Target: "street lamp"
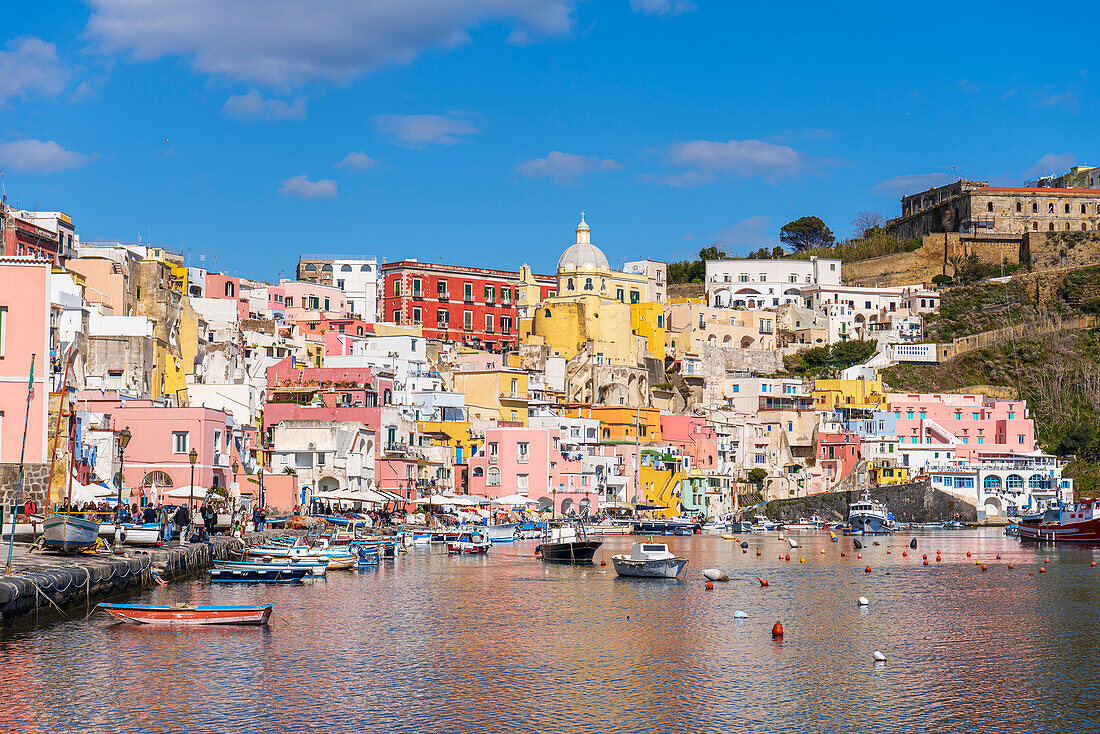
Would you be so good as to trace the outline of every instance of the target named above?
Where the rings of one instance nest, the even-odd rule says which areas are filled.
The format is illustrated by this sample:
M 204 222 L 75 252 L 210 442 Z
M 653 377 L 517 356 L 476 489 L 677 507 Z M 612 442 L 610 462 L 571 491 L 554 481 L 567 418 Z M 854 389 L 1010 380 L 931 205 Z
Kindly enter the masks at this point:
M 132 435 L 127 425 L 118 435 L 119 465 L 119 478 L 117 490 L 117 495 L 116 516 L 114 538 L 114 551 L 121 551 L 122 547 L 122 531 L 121 527 L 122 507 L 122 490 L 124 482 L 124 453 Z
M 229 496 L 230 502 L 226 502 L 230 510 L 230 525 L 232 526 L 234 520 L 236 508 L 236 499 L 230 491 Z M 237 475 L 240 467 L 238 460 L 234 460 L 232 466 L 233 476 L 232 483 L 236 484 L 238 481 Z
M 193 501 L 194 479 L 195 466 L 198 458 L 198 453 L 196 449 L 192 447 L 188 455 L 191 468 L 190 473 L 191 479 L 189 489 L 189 514 L 193 512 Z
M 258 467 L 259 489 L 259 507 L 262 509 L 264 506 L 264 498 L 263 475 L 263 466 Z

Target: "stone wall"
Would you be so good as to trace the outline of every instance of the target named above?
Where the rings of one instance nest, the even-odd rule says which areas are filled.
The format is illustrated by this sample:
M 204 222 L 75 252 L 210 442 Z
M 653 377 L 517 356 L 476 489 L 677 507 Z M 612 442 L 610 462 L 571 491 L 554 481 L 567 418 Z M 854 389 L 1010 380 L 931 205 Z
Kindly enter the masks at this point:
M 41 510 L 46 508 L 50 463 L 32 464 L 24 464 L 24 474 L 23 489 L 18 499 L 20 506 L 29 498 L 33 499 Z M 16 494 L 18 485 L 19 463 L 5 463 L 0 465 L 0 501 L 5 509 L 16 503 Z
M 977 522 L 977 511 L 975 505 L 957 497 L 933 488 L 926 482 L 870 489 L 871 499 L 884 503 L 899 522 L 929 522 L 943 520 L 958 520 L 964 522 Z M 765 507 L 764 514 L 775 522 L 791 522 L 817 515 L 829 522 L 847 521 L 848 506 L 862 497 L 862 491 L 845 492 L 821 494 L 807 497 L 769 502 Z

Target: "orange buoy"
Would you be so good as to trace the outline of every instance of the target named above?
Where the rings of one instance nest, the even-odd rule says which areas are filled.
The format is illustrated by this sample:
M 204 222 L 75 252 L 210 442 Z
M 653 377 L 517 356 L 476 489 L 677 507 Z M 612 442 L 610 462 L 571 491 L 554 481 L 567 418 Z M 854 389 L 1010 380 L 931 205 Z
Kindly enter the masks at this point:
M 707 581 L 705 585 L 705 588 L 709 591 L 714 589 L 714 585 L 711 581 Z
M 769 584 L 767 580 L 760 577 L 757 577 L 761 587 L 767 587 Z
M 862 558 L 862 554 L 860 553 L 858 553 L 857 556 L 858 559 L 860 559 Z
M 747 549 L 742 549 L 743 554 L 747 554 Z
M 1045 572 L 1045 567 L 1041 566 L 1039 569 L 1040 574 Z
M 800 564 L 805 564 L 805 559 L 804 557 L 800 557 Z
M 785 561 L 790 561 L 790 556 L 788 553 L 784 558 Z
M 1096 567 L 1096 562 L 1094 561 L 1092 562 L 1091 563 L 1091 567 Z
M 1007 565 L 1009 569 L 1013 569 L 1014 568 L 1014 564 L 1011 563 Z
M 926 559 L 923 560 L 923 565 L 927 566 L 929 565 L 929 561 Z
M 871 568 L 870 566 L 866 566 L 865 569 L 865 573 L 871 573 Z
M 602 566 L 606 566 L 606 562 L 605 560 L 601 560 L 600 565 Z
M 907 557 L 907 551 L 903 551 L 903 557 Z
M 969 551 L 967 551 L 966 555 L 968 558 L 971 557 L 971 552 Z
M 1048 556 L 1047 558 L 1044 559 L 1044 563 L 1047 564 L 1049 564 L 1050 560 Z
M 986 572 L 987 570 L 987 565 L 983 563 L 982 565 L 981 563 L 981 570 L 982 572 Z
M 772 628 L 772 637 L 783 637 L 784 633 L 783 627 L 781 622 L 777 621 Z
M 891 552 L 889 549 L 886 552 L 888 556 L 889 554 L 890 556 Z
M 758 548 L 756 551 L 756 555 L 759 556 L 761 555 L 761 552 Z
M 926 559 L 928 558 L 927 554 L 923 554 L 923 558 Z

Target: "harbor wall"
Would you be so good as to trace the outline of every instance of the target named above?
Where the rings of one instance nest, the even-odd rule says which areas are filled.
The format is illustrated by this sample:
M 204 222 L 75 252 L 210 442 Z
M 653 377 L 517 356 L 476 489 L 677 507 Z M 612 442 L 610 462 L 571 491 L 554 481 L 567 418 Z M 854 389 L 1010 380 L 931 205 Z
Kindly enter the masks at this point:
M 931 522 L 943 520 L 957 520 L 967 523 L 975 523 L 978 518 L 975 503 L 933 488 L 927 481 L 887 487 L 873 488 L 869 491 L 871 498 L 886 505 L 898 522 Z M 827 493 L 794 499 L 773 501 L 766 504 L 764 513 L 769 519 L 779 522 L 793 522 L 816 515 L 827 521 L 838 522 L 847 520 L 848 506 L 862 497 L 863 489 L 854 491 Z
M 23 622 L 34 623 L 65 617 L 84 616 L 99 602 L 126 594 L 135 593 L 156 583 L 154 571 L 164 580 L 178 579 L 201 572 L 212 566 L 215 560 L 225 560 L 245 545 L 241 540 L 226 536 L 216 536 L 208 542 L 168 548 L 128 549 L 125 555 L 94 554 L 66 555 L 31 550 L 26 546 L 20 547 L 13 558 L 11 575 L 0 576 L 0 625 L 7 626 Z M 261 534 L 249 534 L 259 541 Z

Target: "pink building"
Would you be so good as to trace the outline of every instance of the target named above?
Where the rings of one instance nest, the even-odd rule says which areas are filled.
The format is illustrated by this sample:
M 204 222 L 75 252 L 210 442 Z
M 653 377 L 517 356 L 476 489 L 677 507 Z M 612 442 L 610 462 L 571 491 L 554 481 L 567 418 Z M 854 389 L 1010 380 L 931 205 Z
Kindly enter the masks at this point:
M 909 466 L 919 466 L 927 462 L 916 458 L 917 453 L 923 454 L 932 451 L 945 453 L 934 458 L 946 458 L 946 451 L 953 451 L 955 459 L 981 458 L 986 455 L 1025 454 L 1035 451 L 1034 423 L 1028 416 L 1026 401 L 1001 401 L 989 399 L 979 394 L 907 394 L 893 393 L 887 395 L 888 409 L 895 413 L 899 450 L 903 456 L 910 454 Z
M 680 448 L 682 455 L 690 457 L 691 461 L 689 468 L 704 471 L 714 472 L 718 470 L 718 446 L 716 430 L 704 417 L 700 416 L 662 414 L 660 417 L 662 441 L 672 446 Z
M 826 481 L 826 490 L 844 479 L 855 467 L 859 463 L 861 456 L 861 438 L 859 434 L 852 432 L 820 432 L 819 437 L 818 464 Z
M 567 514 L 586 506 L 595 512 L 599 499 L 595 472 L 584 464 L 581 453 L 563 451 L 561 430 L 556 428 L 497 427 L 486 429 L 484 450 L 469 460 L 469 493 L 495 498 L 519 493 L 538 501 L 541 508 L 555 507 L 558 513 Z
M 46 381 L 50 370 L 49 335 L 51 304 L 50 288 L 51 262 L 27 257 L 0 257 L 0 464 L 19 464 L 27 408 L 28 380 L 34 355 L 34 387 L 27 424 L 25 463 L 30 464 L 45 463 L 49 388 Z
M 338 319 L 350 316 L 344 292 L 337 288 L 310 282 L 282 280 L 280 286 L 284 292 L 284 304 L 287 321 L 291 323 L 302 321 L 319 321 L 323 319 Z
M 78 398 L 78 406 L 91 412 L 104 414 L 110 428 L 116 432 L 129 427 L 131 439 L 125 453 L 124 497 L 141 495 L 151 500 L 163 496 L 174 487 L 185 487 L 191 484 L 191 468 L 189 454 L 193 447 L 198 454 L 194 469 L 194 483 L 197 488 L 228 487 L 231 477 L 233 459 L 239 460 L 233 444 L 228 415 L 221 411 L 208 408 L 170 407 L 147 400 L 113 401 L 99 393 L 81 394 Z M 156 497 L 151 493 L 154 485 L 157 489 Z
M 249 318 L 249 299 L 241 293 L 241 278 L 218 273 L 207 273 L 205 281 L 205 297 L 232 300 L 237 304 L 239 319 L 243 321 Z

